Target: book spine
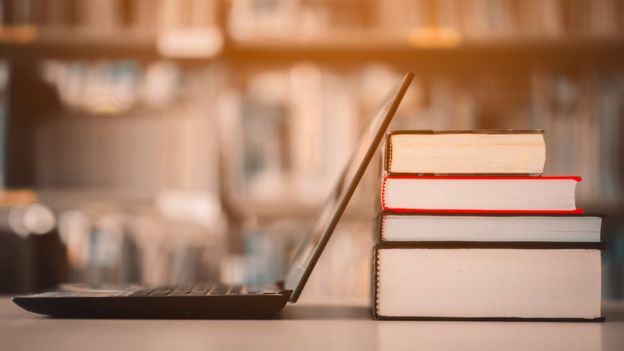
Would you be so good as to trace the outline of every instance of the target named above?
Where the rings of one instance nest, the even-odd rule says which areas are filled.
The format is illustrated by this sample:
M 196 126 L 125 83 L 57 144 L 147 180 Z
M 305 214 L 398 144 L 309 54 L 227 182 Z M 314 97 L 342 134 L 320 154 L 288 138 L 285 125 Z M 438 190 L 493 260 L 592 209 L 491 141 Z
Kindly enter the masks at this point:
M 378 229 L 378 240 L 381 242 L 385 241 L 385 227 L 386 215 L 384 212 L 380 212 L 379 216 Z
M 372 315 L 374 319 L 380 319 L 379 312 L 379 285 L 380 287 L 379 281 L 380 277 L 379 272 L 379 249 L 377 245 L 373 249 L 373 260 L 372 267 L 373 273 L 372 286 L 373 290 L 371 295 L 373 300 L 372 303 Z
M 386 197 L 387 181 L 388 177 L 386 176 L 384 176 L 382 180 L 381 190 L 380 195 L 381 205 L 382 211 L 387 211 L 388 209 L 386 201 Z
M 387 175 L 391 174 L 391 170 L 392 154 L 393 150 L 392 149 L 392 134 L 391 132 L 387 134 L 386 138 L 385 149 L 383 154 L 384 160 L 383 165 L 384 169 L 384 173 L 381 175 Z

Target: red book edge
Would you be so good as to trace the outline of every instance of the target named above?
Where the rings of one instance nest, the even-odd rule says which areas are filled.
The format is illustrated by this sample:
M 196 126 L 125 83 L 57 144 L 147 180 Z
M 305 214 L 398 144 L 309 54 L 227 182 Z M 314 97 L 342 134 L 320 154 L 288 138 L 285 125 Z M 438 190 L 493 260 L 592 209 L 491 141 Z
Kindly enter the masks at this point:
M 424 209 L 402 208 L 394 208 L 386 206 L 385 194 L 386 180 L 389 179 L 436 179 L 451 180 L 458 179 L 481 180 L 540 180 L 544 181 L 553 180 L 573 180 L 579 182 L 583 179 L 579 176 L 420 176 L 400 175 L 398 176 L 384 176 L 382 186 L 381 196 L 382 208 L 385 211 L 390 211 L 404 213 L 463 213 L 468 214 L 472 213 L 489 214 L 583 214 L 585 209 L 579 208 L 568 210 L 516 210 L 512 209 L 506 210 L 470 209 Z
M 573 180 L 578 182 L 582 181 L 582 177 L 578 176 L 485 176 L 481 175 L 477 176 L 427 176 L 405 175 L 385 175 L 384 178 L 384 184 L 386 179 L 429 179 L 452 180 L 540 180 L 544 181 L 551 180 Z
M 382 204 L 383 210 L 402 213 L 448 213 L 471 214 L 584 214 L 584 209 L 580 208 L 569 210 L 511 210 L 513 209 L 505 210 L 472 209 L 417 209 L 395 208 L 387 207 Z

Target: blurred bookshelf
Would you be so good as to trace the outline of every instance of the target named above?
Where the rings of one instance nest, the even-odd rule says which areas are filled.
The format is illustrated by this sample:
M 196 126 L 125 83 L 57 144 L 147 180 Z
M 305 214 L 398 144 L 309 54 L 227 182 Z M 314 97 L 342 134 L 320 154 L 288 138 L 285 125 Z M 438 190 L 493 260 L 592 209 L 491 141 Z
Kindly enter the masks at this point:
M 2 206 L 5 232 L 7 263 L 35 260 L 33 252 L 16 256 L 7 253 L 26 244 L 15 242 L 9 217 L 25 214 L 37 203 L 48 207 L 57 220 L 53 235 L 67 260 L 67 267 L 59 270 L 58 280 L 97 283 L 147 282 L 157 284 L 188 282 L 218 278 L 234 282 L 270 281 L 281 275 L 299 235 L 330 189 L 365 123 L 404 71 L 414 71 L 417 76 L 391 128 L 430 129 L 545 128 L 548 160 L 546 174 L 577 174 L 585 177 L 578 193 L 579 204 L 589 213 L 606 214 L 605 296 L 624 298 L 624 142 L 624 0 L 338 0 L 80 0 L 7 0 L 0 2 L 0 113 L 4 141 L 2 183 L 6 191 L 23 187 L 38 195 L 16 211 L 14 206 Z M 369 170 L 318 271 L 313 274 L 308 299 L 368 296 L 370 244 L 373 240 L 380 159 Z M 27 280 L 0 280 L 0 291 L 32 290 L 43 287 L 34 274 Z M 16 235 L 37 248 L 45 235 Z M 17 271 L 26 276 L 38 266 L 32 263 Z

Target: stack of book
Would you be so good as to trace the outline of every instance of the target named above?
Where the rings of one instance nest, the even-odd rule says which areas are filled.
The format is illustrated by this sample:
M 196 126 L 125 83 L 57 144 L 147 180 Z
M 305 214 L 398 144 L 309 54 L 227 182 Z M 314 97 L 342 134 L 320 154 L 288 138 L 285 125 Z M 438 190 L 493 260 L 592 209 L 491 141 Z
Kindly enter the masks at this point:
M 546 158 L 543 130 L 487 130 L 483 131 L 399 131 L 388 134 L 385 147 L 384 172 L 381 193 L 382 210 L 379 223 L 379 241 L 374 250 L 373 314 L 376 319 L 455 319 L 508 320 L 525 319 L 548 320 L 601 320 L 601 218 L 582 215 L 583 211 L 575 206 L 575 188 L 581 177 L 567 176 L 541 176 Z

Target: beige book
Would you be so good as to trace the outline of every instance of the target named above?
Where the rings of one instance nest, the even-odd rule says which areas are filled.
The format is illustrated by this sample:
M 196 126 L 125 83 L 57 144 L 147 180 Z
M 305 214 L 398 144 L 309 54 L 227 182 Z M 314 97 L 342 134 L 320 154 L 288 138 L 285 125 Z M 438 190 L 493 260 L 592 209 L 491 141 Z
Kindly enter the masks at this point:
M 399 131 L 391 132 L 387 137 L 385 171 L 391 174 L 511 174 L 538 175 L 543 172 L 546 157 L 544 136 L 542 130 L 470 130 L 466 131 Z

